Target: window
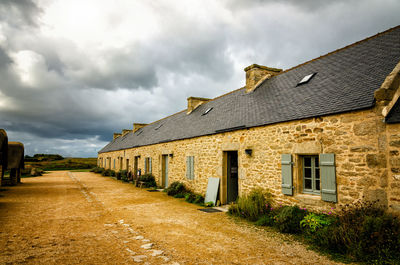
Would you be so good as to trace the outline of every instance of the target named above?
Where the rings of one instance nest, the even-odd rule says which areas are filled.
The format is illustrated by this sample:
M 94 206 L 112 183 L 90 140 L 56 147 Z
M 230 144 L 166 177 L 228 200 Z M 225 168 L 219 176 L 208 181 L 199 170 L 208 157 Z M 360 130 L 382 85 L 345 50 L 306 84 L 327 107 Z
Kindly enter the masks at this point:
M 304 156 L 302 157 L 303 167 L 303 190 L 305 193 L 309 193 L 320 194 L 321 190 L 320 185 L 320 178 L 319 157 L 317 156 Z
M 299 163 L 297 174 L 295 170 L 296 177 L 298 173 L 298 188 L 293 181 L 293 167 L 294 163 L 292 158 L 292 154 L 281 154 L 281 165 L 282 181 L 281 186 L 283 195 L 291 196 L 296 195 L 296 192 L 320 195 L 323 201 L 333 202 L 337 202 L 337 195 L 335 161 L 335 154 L 331 153 L 324 153 L 326 154 L 312 155 L 299 155 L 296 163 Z
M 186 175 L 187 179 L 192 180 L 194 180 L 194 156 L 187 156 L 186 163 Z
M 113 169 L 115 169 L 115 166 L 116 162 L 114 158 L 113 163 Z
M 152 172 L 152 158 L 150 157 L 146 157 L 144 161 L 145 165 L 144 167 L 145 171 L 145 174 L 151 174 Z
M 214 107 L 211 107 L 207 109 L 202 115 L 205 115 L 209 113 L 213 108 Z
M 310 74 L 304 77 L 297 85 L 297 86 L 305 84 L 309 82 L 316 74 L 317 73 L 313 73 L 311 74 Z

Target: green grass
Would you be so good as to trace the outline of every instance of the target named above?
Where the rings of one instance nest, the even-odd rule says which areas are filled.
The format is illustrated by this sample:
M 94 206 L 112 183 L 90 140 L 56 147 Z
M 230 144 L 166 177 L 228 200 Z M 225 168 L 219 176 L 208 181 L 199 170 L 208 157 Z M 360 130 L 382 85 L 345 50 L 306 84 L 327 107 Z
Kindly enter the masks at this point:
M 65 158 L 67 159 L 51 161 L 31 162 L 27 162 L 26 161 L 25 166 L 29 168 L 30 167 L 40 168 L 46 171 L 65 170 L 79 170 L 90 169 L 96 167 L 97 162 L 97 158 Z

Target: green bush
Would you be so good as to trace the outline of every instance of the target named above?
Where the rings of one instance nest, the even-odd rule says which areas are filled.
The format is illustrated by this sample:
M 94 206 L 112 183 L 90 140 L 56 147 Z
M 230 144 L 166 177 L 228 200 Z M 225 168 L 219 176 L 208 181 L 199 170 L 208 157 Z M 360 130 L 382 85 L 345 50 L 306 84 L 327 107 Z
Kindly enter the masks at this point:
M 274 224 L 280 232 L 287 233 L 299 233 L 301 232 L 301 228 L 300 223 L 303 219 L 307 213 L 305 210 L 301 209 L 297 206 L 283 206 L 275 217 L 275 221 Z
M 114 170 L 110 170 L 110 176 L 112 177 L 116 176 L 116 172 Z
M 323 249 L 343 254 L 356 260 L 377 264 L 394 264 L 400 260 L 400 222 L 398 218 L 390 214 L 386 213 L 381 209 L 375 206 L 375 202 L 358 202 L 352 205 L 346 205 L 338 214 L 336 221 L 330 225 L 318 230 L 309 240 L 317 246 Z
M 238 198 L 236 204 L 232 204 L 229 208 L 227 212 L 233 215 L 242 217 L 251 221 L 256 221 L 262 216 L 266 214 L 268 210 L 267 206 L 271 204 L 272 200 L 271 198 L 271 194 L 267 192 L 266 194 L 263 190 L 259 189 L 252 190 L 248 195 Z
M 96 167 L 93 168 L 89 171 L 91 172 L 98 173 L 102 174 L 105 170 L 104 168 Z
M 304 228 L 306 232 L 313 233 L 317 231 L 317 230 L 329 225 L 334 222 L 334 218 L 328 215 L 324 214 L 308 213 L 300 223 L 303 228 Z
M 155 179 L 155 177 L 153 175 L 149 174 L 145 174 L 139 177 L 139 181 L 140 181 L 144 182 L 144 186 L 145 188 L 156 187 L 157 185 Z
M 272 215 L 274 214 L 268 213 L 262 216 L 257 220 L 255 224 L 261 226 L 273 226 L 274 224 L 275 219 L 273 218 L 276 216 Z
M 170 196 L 174 196 L 178 194 L 183 194 L 187 193 L 187 190 L 184 184 L 180 182 L 176 181 L 172 183 L 171 183 L 169 187 L 166 190 L 167 194 Z
M 112 170 L 108 169 L 107 169 L 103 171 L 102 174 L 104 176 L 111 176 L 112 172 Z

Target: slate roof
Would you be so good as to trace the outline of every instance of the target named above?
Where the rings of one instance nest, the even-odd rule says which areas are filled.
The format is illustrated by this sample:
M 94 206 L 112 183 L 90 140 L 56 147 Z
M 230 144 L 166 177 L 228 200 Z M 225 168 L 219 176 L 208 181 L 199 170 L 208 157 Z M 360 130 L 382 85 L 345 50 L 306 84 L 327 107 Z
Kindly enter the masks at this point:
M 400 123 L 400 100 L 397 100 L 397 101 L 392 108 L 387 116 L 385 120 L 388 123 Z
M 142 128 L 135 133 L 131 132 L 112 141 L 99 151 L 100 153 L 165 142 L 213 134 L 221 132 L 265 125 L 282 122 L 370 108 L 374 106 L 374 91 L 380 87 L 386 77 L 393 69 L 400 60 L 400 25 L 389 30 L 320 57 L 290 69 L 266 81 L 253 92 L 246 94 L 244 87 L 210 101 L 200 106 L 187 116 L 185 110 L 150 124 Z M 295 86 L 303 77 L 312 73 L 318 73 L 306 84 Z M 206 115 L 202 115 L 207 108 L 214 108 Z M 400 115 L 396 111 L 394 119 Z M 160 129 L 154 129 L 161 125 Z

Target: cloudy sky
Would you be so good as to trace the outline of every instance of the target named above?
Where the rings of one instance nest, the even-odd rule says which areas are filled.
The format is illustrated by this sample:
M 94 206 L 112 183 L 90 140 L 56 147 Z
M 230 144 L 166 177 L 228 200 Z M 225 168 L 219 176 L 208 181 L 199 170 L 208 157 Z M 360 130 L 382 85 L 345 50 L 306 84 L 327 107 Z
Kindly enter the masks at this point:
M 193 96 L 212 98 L 243 86 L 245 81 L 244 67 L 254 63 L 286 69 L 341 47 L 400 24 L 400 0 L 345 0 L 341 1 L 293 0 L 272 1 L 264 0 L 160 0 L 156 1 L 136 0 L 0 0 L 0 128 L 6 129 L 10 141 L 24 142 L 27 154 L 44 153 L 56 153 L 66 156 L 95 157 L 100 149 L 112 139 L 112 134 L 125 128 L 132 129 L 132 122 L 149 123 L 186 108 L 186 97 Z

